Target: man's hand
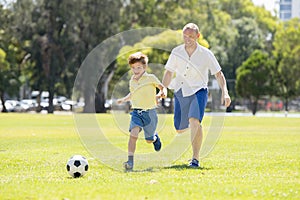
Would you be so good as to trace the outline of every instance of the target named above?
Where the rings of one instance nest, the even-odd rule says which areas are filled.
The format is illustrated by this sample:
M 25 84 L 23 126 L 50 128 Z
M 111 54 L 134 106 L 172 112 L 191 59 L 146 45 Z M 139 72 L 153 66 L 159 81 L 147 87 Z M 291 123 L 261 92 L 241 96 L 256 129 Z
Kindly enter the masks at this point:
M 222 93 L 221 102 L 225 107 L 229 107 L 231 103 L 231 99 L 229 95 L 230 94 L 225 94 L 224 96 Z

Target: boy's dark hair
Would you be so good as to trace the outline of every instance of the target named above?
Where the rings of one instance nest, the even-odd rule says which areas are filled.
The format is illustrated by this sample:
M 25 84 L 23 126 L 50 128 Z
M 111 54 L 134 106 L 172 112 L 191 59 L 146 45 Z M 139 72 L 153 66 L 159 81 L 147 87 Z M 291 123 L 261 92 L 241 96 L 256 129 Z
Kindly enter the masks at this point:
M 140 62 L 144 65 L 147 65 L 148 63 L 148 57 L 144 54 L 140 52 L 136 52 L 136 53 L 130 55 L 128 59 L 128 64 L 131 65 L 135 63 Z

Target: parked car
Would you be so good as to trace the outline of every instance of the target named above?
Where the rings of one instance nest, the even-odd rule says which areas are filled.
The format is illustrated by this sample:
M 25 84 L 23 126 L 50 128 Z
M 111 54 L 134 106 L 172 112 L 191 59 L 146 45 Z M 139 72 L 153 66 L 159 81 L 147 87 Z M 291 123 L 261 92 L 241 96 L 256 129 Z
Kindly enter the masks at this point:
M 5 102 L 5 106 L 8 112 L 27 112 L 29 109 L 30 108 L 28 104 L 15 100 L 6 100 Z
M 29 109 L 28 107 L 27 111 L 35 111 L 38 105 L 37 101 L 34 99 L 24 99 L 20 101 L 22 102 L 20 103 L 28 105 Z

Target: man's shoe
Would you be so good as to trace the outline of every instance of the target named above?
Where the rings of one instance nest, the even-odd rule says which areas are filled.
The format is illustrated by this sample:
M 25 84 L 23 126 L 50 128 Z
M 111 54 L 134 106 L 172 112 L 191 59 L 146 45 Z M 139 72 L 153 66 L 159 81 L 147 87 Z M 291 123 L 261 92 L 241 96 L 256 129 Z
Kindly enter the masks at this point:
M 192 158 L 192 160 L 189 164 L 188 166 L 192 168 L 198 168 L 199 166 L 199 161 L 198 160 L 194 158 L 193 160 Z
M 125 163 L 124 161 L 123 166 L 126 171 L 132 171 L 133 169 L 133 163 L 132 163 L 128 161 L 126 162 Z
M 155 151 L 160 151 L 162 145 L 159 137 L 157 133 L 155 134 L 156 138 L 155 142 L 153 142 L 154 147 Z

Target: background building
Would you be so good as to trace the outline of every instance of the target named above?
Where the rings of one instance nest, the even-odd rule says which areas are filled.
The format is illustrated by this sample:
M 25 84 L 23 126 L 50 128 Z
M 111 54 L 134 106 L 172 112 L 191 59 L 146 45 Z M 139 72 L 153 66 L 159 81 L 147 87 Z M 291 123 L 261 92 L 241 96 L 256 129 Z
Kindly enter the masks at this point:
M 300 0 L 280 0 L 279 3 L 279 18 L 284 21 L 293 18 L 297 17 L 300 18 Z

